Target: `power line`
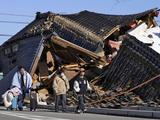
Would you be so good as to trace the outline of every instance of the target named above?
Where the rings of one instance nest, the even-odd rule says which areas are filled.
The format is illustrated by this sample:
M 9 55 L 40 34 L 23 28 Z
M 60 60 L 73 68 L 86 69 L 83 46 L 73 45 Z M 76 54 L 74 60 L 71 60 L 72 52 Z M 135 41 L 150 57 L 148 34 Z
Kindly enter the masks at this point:
M 0 34 L 0 36 L 9 37 L 13 36 L 14 35 L 6 34 Z
M 124 4 L 124 2 L 128 2 L 128 0 L 122 0 L 124 1 L 120 0 L 115 0 L 115 3 L 111 6 L 112 7 L 108 10 L 111 11 L 115 8 L 116 8 L 116 6 L 123 2 Z
M 0 15 L 15 16 L 28 17 L 32 17 L 33 18 L 35 16 L 21 14 L 17 14 L 7 13 L 0 13 Z
M 0 23 L 8 23 L 21 24 L 29 24 L 29 22 L 25 22 L 17 21 L 0 21 Z

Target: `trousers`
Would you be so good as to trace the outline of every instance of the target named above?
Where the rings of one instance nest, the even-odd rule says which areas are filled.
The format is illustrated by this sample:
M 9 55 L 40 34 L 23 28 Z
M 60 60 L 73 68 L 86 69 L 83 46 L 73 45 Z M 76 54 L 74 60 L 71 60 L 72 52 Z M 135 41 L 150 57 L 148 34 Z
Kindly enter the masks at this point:
M 66 94 L 62 94 L 60 95 L 56 95 L 55 108 L 56 111 L 59 111 L 59 104 L 63 105 L 62 106 L 62 111 L 66 111 Z
M 12 100 L 11 110 L 12 109 L 17 109 L 17 106 L 18 96 L 15 96 Z
M 84 101 L 84 95 L 82 94 L 78 94 L 77 98 L 78 96 L 78 103 L 77 110 L 82 110 L 83 112 L 85 108 Z

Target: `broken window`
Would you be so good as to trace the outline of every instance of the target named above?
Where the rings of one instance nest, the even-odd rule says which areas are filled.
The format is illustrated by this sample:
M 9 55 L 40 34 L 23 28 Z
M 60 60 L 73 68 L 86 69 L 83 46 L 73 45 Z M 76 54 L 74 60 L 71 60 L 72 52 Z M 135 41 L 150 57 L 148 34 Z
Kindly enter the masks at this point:
M 17 52 L 18 50 L 18 44 L 14 44 L 12 47 L 12 52 Z
M 14 58 L 11 60 L 11 64 L 14 65 L 15 65 L 16 61 L 17 61 L 16 58 Z
M 7 55 L 11 53 L 11 48 L 9 47 L 4 50 L 4 54 Z
M 0 80 L 4 79 L 3 78 L 3 74 L 4 73 L 0 72 Z

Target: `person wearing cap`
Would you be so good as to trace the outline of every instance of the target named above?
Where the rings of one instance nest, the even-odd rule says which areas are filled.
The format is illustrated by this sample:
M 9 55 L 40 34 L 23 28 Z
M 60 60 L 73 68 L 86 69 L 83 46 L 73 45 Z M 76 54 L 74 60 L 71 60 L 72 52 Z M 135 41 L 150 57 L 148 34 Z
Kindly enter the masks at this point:
M 18 71 L 14 74 L 12 82 L 12 86 L 15 86 L 19 88 L 21 92 L 21 93 L 18 97 L 18 107 L 21 112 L 23 109 L 23 107 L 24 99 L 27 94 L 29 95 L 30 90 L 32 83 L 32 79 L 31 75 L 27 72 L 23 66 L 19 66 L 18 69 Z
M 75 112 L 82 113 L 80 112 L 85 112 L 86 110 L 84 103 L 84 95 L 86 94 L 87 90 L 92 90 L 92 88 L 90 86 L 88 81 L 84 75 L 85 74 L 85 70 L 81 68 L 80 71 L 80 76 L 78 76 L 78 77 L 74 82 L 74 86 L 73 87 L 76 93 L 77 93 L 78 101 L 77 111 Z
M 59 104 L 61 101 L 62 107 L 62 111 L 65 112 L 66 112 L 66 93 L 69 89 L 70 88 L 68 79 L 67 78 L 64 73 L 64 67 L 63 69 L 62 67 L 58 69 L 55 75 L 53 82 L 53 89 L 55 93 L 56 97 L 55 104 L 55 112 L 59 112 Z

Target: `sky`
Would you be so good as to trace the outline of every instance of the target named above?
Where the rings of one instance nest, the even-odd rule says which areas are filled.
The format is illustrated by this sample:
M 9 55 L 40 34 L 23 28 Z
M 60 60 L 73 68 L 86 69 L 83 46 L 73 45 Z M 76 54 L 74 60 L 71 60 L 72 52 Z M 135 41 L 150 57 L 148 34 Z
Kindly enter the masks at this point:
M 36 12 L 46 12 L 50 11 L 56 13 L 65 14 L 76 13 L 85 10 L 106 14 L 112 14 L 119 15 L 132 14 L 141 12 L 145 11 L 149 9 L 156 8 L 156 7 L 160 9 L 160 0 L 1 0 L 0 9 L 0 45 L 10 38 L 11 36 L 15 34 L 27 25 L 27 24 L 35 19 Z M 157 19 L 159 26 L 160 24 L 160 15 Z M 8 36 L 2 36 L 2 34 L 3 34 Z

